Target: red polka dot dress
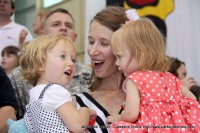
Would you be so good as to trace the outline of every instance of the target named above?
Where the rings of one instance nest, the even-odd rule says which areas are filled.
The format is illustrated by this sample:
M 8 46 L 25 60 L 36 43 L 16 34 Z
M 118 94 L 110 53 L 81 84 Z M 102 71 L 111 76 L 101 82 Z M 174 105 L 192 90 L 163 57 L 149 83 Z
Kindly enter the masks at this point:
M 196 101 L 189 98 L 183 97 L 181 91 L 182 83 L 173 75 L 167 72 L 158 72 L 147 71 L 143 72 L 136 72 L 128 76 L 128 78 L 133 80 L 139 88 L 141 96 L 140 107 L 140 113 L 138 118 L 136 122 L 131 123 L 123 121 L 114 122 L 111 126 L 110 131 L 114 133 L 132 133 L 136 132 L 138 133 L 142 132 L 161 133 L 170 133 L 174 132 L 178 133 L 182 132 L 189 133 L 196 133 L 200 132 L 200 104 Z

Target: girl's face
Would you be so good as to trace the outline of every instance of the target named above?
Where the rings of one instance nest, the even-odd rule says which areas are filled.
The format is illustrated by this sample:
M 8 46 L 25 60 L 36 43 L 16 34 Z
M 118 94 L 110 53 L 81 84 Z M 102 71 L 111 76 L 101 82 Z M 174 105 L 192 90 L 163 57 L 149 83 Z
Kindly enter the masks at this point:
M 74 73 L 75 65 L 74 67 L 75 59 L 76 59 L 74 47 L 73 48 L 72 44 L 66 44 L 63 40 L 59 40 L 56 44 L 54 48 L 53 48 L 47 52 L 47 58 L 45 64 L 43 72 L 44 71 L 38 81 L 40 83 L 56 83 L 60 84 L 64 86 L 68 85 L 71 80 L 72 80 Z
M 91 59 L 91 63 L 92 63 L 94 71 L 96 76 L 100 78 L 104 78 L 109 76 L 117 71 L 117 67 L 115 64 L 116 59 L 113 54 L 110 43 L 111 36 L 113 32 L 113 31 L 102 25 L 98 22 L 97 21 L 93 21 L 90 26 L 88 40 L 89 40 L 88 49 L 88 53 Z
M 123 47 L 124 48 L 118 49 L 119 48 L 113 49 L 114 56 L 115 55 L 117 59 L 117 60 L 115 64 L 117 65 L 119 70 L 122 70 L 123 74 L 124 72 L 125 77 L 126 77 L 132 73 L 136 71 L 138 64 L 135 58 L 133 56 L 131 60 L 131 53 L 128 47 L 127 48 L 125 44 Z
M 19 65 L 19 60 L 17 56 L 13 54 L 5 53 L 2 57 L 1 65 L 2 67 L 6 72 L 8 74 L 15 68 Z

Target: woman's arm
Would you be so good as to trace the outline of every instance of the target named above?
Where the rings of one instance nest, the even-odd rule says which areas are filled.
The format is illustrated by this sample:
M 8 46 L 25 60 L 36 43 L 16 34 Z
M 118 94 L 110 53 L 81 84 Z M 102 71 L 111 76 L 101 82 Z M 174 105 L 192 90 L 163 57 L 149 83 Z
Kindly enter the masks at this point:
M 197 100 L 193 93 L 188 89 L 187 88 L 183 86 L 181 90 L 181 91 L 183 95 L 184 96 L 185 96 L 192 99 Z

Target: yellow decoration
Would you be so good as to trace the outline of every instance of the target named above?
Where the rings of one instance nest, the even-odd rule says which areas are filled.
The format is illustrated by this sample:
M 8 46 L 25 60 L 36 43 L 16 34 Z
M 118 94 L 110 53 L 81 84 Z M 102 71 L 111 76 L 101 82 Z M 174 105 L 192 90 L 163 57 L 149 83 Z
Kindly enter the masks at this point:
M 174 8 L 174 0 L 159 0 L 158 4 L 155 6 L 146 6 L 140 9 L 136 9 L 138 13 L 138 15 L 142 17 L 143 16 L 151 15 L 154 16 L 161 18 L 159 19 L 165 20 L 166 16 L 172 12 Z M 128 9 L 133 8 L 129 6 L 125 0 L 123 4 L 124 6 L 124 8 Z

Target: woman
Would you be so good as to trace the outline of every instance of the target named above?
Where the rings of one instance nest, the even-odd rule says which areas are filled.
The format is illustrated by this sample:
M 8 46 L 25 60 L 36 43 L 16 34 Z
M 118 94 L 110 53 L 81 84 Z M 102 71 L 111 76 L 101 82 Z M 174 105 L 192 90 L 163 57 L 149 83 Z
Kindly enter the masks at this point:
M 107 116 L 118 114 L 122 112 L 121 106 L 123 103 L 125 98 L 125 94 L 122 89 L 122 83 L 123 79 L 122 72 L 118 70 L 116 64 L 115 66 L 116 59 L 113 54 L 110 43 L 110 39 L 113 32 L 120 28 L 121 25 L 125 23 L 128 19 L 123 8 L 119 7 L 109 7 L 104 9 L 95 15 L 90 24 L 88 40 L 89 40 L 88 51 L 89 56 L 90 56 L 93 68 L 93 72 L 91 80 L 91 85 L 88 93 L 84 92 L 80 94 L 75 95 L 77 104 L 77 108 L 85 106 L 95 110 L 97 112 L 97 116 L 95 125 L 89 128 L 90 133 L 96 132 L 100 133 L 101 132 L 105 133 L 109 132 L 109 126 L 106 120 Z
M 194 78 L 192 77 L 187 76 L 187 72 L 186 68 L 185 63 L 177 58 L 171 57 L 170 58 L 172 63 L 171 64 L 168 71 L 174 75 L 183 82 L 183 86 L 184 86 L 190 90 L 192 86 L 198 85 L 197 84 Z
M 45 21 L 46 17 L 50 12 L 51 11 L 46 9 L 42 9 L 38 11 L 35 17 L 35 19 L 33 25 L 33 29 L 35 34 L 40 35 L 41 33 L 41 31 L 43 27 L 43 25 Z

